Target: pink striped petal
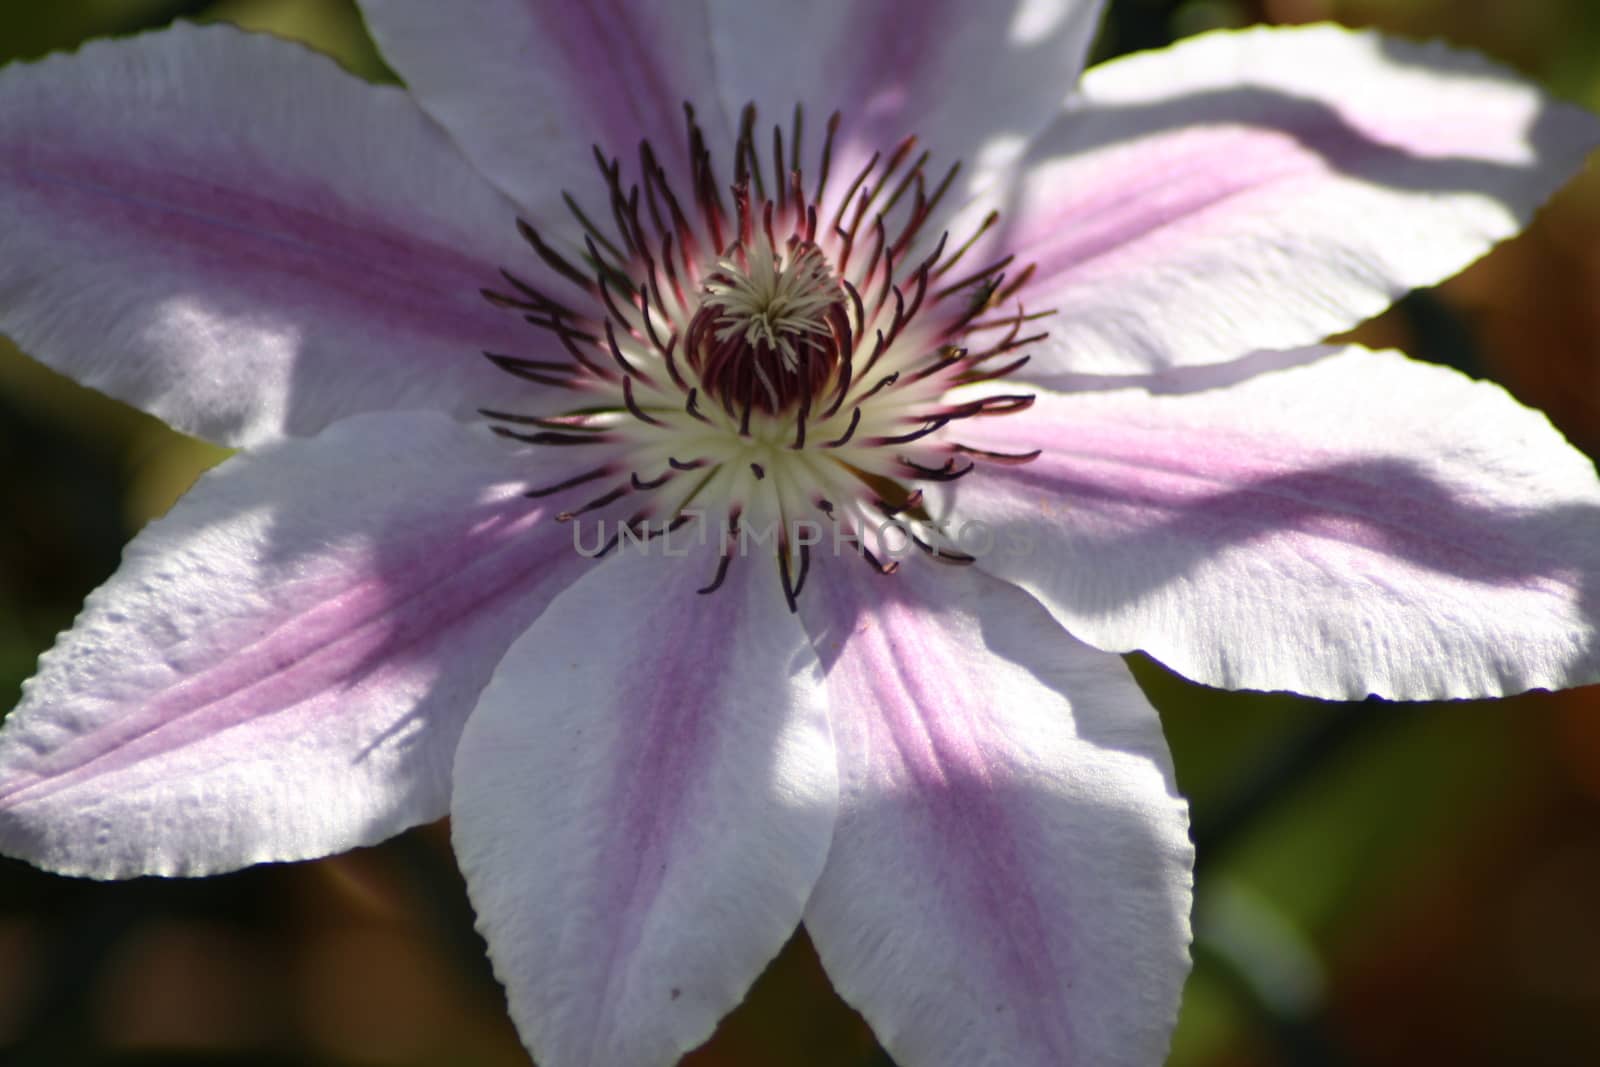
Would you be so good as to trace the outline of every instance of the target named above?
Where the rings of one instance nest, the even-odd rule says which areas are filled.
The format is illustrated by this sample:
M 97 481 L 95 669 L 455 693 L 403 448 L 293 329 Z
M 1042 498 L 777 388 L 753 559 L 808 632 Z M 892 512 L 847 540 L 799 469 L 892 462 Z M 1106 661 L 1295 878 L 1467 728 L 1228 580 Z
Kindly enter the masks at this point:
M 915 562 L 887 580 L 842 567 L 820 567 L 802 607 L 825 668 L 840 774 L 841 808 L 827 864 L 804 919 L 835 988 L 863 1013 L 881 1042 L 905 1067 L 1150 1067 L 1164 1059 L 1186 970 L 1192 851 L 1158 718 L 1119 660 L 1070 639 L 1027 595 L 977 571 Z
M 1035 375 L 1087 372 L 1120 374 L 1229 360 L 1246 351 L 1307 345 L 1383 310 L 1397 295 L 1447 278 L 1526 224 L 1536 207 L 1578 169 L 1600 139 L 1600 120 L 1554 100 L 1476 55 L 1324 26 L 1211 34 L 1094 69 L 1084 79 L 1082 99 L 1033 143 L 1013 179 L 968 209 L 969 221 L 997 207 L 1004 218 L 989 247 L 1037 264 L 1037 275 L 1019 296 L 1031 311 L 1053 310 L 1047 342 L 1032 349 Z
M 980 564 L 1036 593 L 1070 632 L 1105 650 L 1143 649 L 1192 679 L 1229 688 L 1284 689 L 1323 697 L 1425 699 L 1504 695 L 1535 687 L 1564 688 L 1600 679 L 1600 481 L 1591 462 L 1564 442 L 1542 414 L 1521 407 L 1499 387 L 1393 354 L 1349 349 L 1305 366 L 1264 374 L 1231 387 L 1186 395 L 1154 396 L 1138 391 L 1041 396 L 1027 415 L 967 423 L 960 437 L 980 449 L 1045 451 L 1025 467 L 986 467 L 957 483 L 956 521 L 990 525 L 996 547 Z
M 31 354 L 83 383 L 142 408 L 185 431 L 234 446 L 316 431 L 347 413 L 405 407 L 468 411 L 505 384 L 477 352 L 525 345 L 532 331 L 485 303 L 478 288 L 498 283 L 497 267 L 529 258 L 515 231 L 515 209 L 478 176 L 401 91 L 368 85 L 299 45 L 222 26 L 178 26 L 162 33 L 88 45 L 78 53 L 0 70 L 0 328 Z
M 569 190 L 601 218 L 609 211 L 590 146 L 635 164 L 640 139 L 648 138 L 668 166 L 686 161 L 684 103 L 694 103 L 712 149 L 725 161 L 731 127 L 716 98 L 706 17 L 702 0 L 654 4 L 634 0 L 359 0 L 368 26 L 383 53 L 424 108 L 448 130 L 480 170 L 540 219 L 569 218 L 559 195 Z
M 819 0 L 803 4 L 774 0 L 710 0 L 718 75 L 730 114 L 753 101 L 765 117 L 786 123 L 797 102 L 805 104 L 815 132 L 835 109 L 843 113 L 841 160 L 845 168 L 912 135 L 935 154 L 940 169 L 962 159 L 969 176 L 1013 158 L 1060 108 L 1078 80 L 1103 8 L 1102 0 L 1018 0 L 1003 4 L 950 0 L 888 0 L 867 4 L 849 0 Z
M 770 559 L 736 560 L 722 589 L 707 597 L 694 593 L 715 571 L 709 560 L 664 558 L 659 541 L 649 558 L 631 551 L 605 563 L 563 595 L 508 653 L 467 726 L 456 761 L 452 824 L 456 850 L 513 1018 L 541 1067 L 665 1067 L 707 1038 L 793 931 L 826 855 L 837 799 L 837 782 L 818 667 L 799 623 L 788 613 Z
M 0 851 L 62 873 L 103 877 L 213 873 L 263 861 L 307 858 L 371 843 L 446 813 L 451 759 L 463 720 L 501 655 L 555 593 L 586 567 L 565 527 L 538 523 L 545 512 L 519 492 L 541 463 L 435 414 L 380 414 L 343 421 L 316 438 L 285 443 L 228 461 L 129 545 L 122 566 L 46 656 L 0 733 Z

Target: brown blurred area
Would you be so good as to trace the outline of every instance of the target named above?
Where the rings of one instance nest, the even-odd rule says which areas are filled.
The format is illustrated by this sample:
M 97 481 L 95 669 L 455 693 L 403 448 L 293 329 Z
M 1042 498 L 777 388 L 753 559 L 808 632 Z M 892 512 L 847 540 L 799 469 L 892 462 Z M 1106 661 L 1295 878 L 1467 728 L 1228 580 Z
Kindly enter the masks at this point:
M 1162 712 L 1200 843 L 1196 960 L 1173 1053 L 1173 1067 L 1503 1066 L 1576 1067 L 1600 1062 L 1600 699 L 1596 689 L 1452 706 L 1326 705 L 1275 695 L 1218 693 L 1187 684 L 1140 660 L 1134 668 Z M 0 1064 L 525 1065 L 451 860 L 446 826 L 432 826 L 372 849 L 315 863 L 263 867 L 212 880 L 97 884 L 53 877 L 0 860 Z M 114 567 L 121 544 L 225 454 L 56 377 L 0 342 L 0 622 L 0 708 L 9 707 L 38 654 Z M 1593 168 L 1556 197 L 1527 232 L 1439 289 L 1418 295 L 1351 335 L 1492 378 L 1549 416 L 1578 447 L 1600 456 L 1600 168 Z M 1145 47 L 1216 26 L 1329 19 L 1481 48 L 1565 97 L 1600 110 L 1600 5 L 1591 0 L 1112 0 L 1101 55 Z M 13 2 L 0 6 L 0 60 L 71 47 L 83 38 L 159 25 L 174 15 L 223 19 L 309 41 L 368 78 L 387 75 L 346 0 L 74 0 Z M 860 1018 L 835 998 L 804 935 L 797 936 L 690 1067 L 889 1067 Z

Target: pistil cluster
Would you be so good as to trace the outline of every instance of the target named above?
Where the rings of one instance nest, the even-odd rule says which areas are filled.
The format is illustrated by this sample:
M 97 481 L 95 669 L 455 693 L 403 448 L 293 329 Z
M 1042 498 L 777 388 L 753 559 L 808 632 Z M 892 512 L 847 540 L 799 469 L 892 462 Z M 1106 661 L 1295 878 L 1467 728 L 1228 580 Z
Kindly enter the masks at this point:
M 692 110 L 687 107 L 688 195 L 682 198 L 648 141 L 639 149 L 639 179 L 625 184 L 621 161 L 594 150 L 611 222 L 600 226 L 571 194 L 565 199 L 582 239 L 564 250 L 524 220 L 518 230 L 560 284 L 534 284 L 505 269 L 506 290 L 484 290 L 485 297 L 554 337 L 566 359 L 485 353 L 511 375 L 573 394 L 567 412 L 550 416 L 485 409 L 499 434 L 539 445 L 583 448 L 595 459 L 576 476 L 528 492 L 538 498 L 599 486 L 602 491 L 559 515 L 566 522 L 630 501 L 632 508 L 600 550 L 671 533 L 698 517 L 720 532 L 723 547 L 717 571 L 702 593 L 719 587 L 749 525 L 776 532 L 772 546 L 792 609 L 810 571 L 812 540 L 795 534 L 802 523 L 828 526 L 833 544 L 845 544 L 883 574 L 898 566 L 869 535 L 891 519 L 910 544 L 945 562 L 972 561 L 930 514 L 924 488 L 966 477 L 980 462 L 1025 463 L 1038 454 L 998 454 L 964 446 L 948 430 L 964 419 L 1014 414 L 1032 403 L 1030 394 L 985 390 L 954 400 L 955 387 L 1005 378 L 1026 363 L 1034 316 L 1013 301 L 1031 271 L 1010 274 L 1011 256 L 964 271 L 962 262 L 994 215 L 959 245 L 930 228 L 960 169 L 957 164 L 932 183 L 914 137 L 866 161 L 840 192 L 829 185 L 841 116 L 831 116 L 822 140 L 814 185 L 802 173 L 804 118 L 798 108 L 788 131 L 774 127 L 769 158 L 757 147 L 755 109 L 746 107 L 735 148 L 731 183 L 725 191 Z

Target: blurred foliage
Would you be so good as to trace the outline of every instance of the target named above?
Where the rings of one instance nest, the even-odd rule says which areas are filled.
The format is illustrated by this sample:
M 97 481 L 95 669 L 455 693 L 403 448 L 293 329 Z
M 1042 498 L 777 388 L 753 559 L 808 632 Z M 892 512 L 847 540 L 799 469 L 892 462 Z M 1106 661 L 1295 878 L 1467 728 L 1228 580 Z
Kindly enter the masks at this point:
M 1172 1058 L 1173 1067 L 1454 1064 L 1580 1065 L 1600 1062 L 1600 701 L 1592 690 L 1463 705 L 1325 705 L 1277 694 L 1222 694 L 1188 684 L 1137 658 L 1135 672 L 1162 711 L 1200 846 L 1196 959 Z M 0 1059 L 13 1064 L 525 1064 L 484 957 L 442 827 L 428 827 L 377 848 L 316 863 L 265 867 L 214 880 L 103 885 L 60 879 L 0 860 Z M 38 654 L 115 565 L 120 544 L 224 455 L 34 365 L 0 344 L 0 703 L 8 708 Z M 1600 447 L 1600 180 L 1593 171 L 1555 199 L 1530 232 L 1439 290 L 1417 295 L 1353 335 L 1367 344 L 1392 345 L 1502 381 L 1593 455 Z M 1567 97 L 1600 109 L 1600 5 L 1588 0 L 1113 0 L 1097 54 L 1103 58 L 1215 27 L 1329 19 L 1482 48 Z M 367 78 L 392 78 L 344 0 L 67 0 L 11 3 L 0 6 L 0 61 L 71 47 L 85 38 L 158 26 L 177 16 L 225 20 L 307 41 Z M 802 933 L 691 1065 L 888 1065 L 861 1020 L 835 998 Z

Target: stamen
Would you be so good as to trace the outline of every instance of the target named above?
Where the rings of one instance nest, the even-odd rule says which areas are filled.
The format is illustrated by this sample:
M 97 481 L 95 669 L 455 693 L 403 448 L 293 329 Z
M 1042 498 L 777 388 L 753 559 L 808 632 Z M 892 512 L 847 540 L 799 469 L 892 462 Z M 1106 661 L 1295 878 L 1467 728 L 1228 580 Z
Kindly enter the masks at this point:
M 564 523 L 569 522 L 582 515 L 604 508 L 632 491 L 631 486 L 623 485 L 617 487 L 574 510 L 561 512 L 556 517 L 556 521 Z
M 922 465 L 902 456 L 898 460 L 902 466 L 913 472 L 914 477 L 937 482 L 953 482 L 975 470 L 975 464 L 969 462 L 965 467 L 957 467 L 957 458 L 951 457 L 942 467 L 932 468 Z
M 802 590 L 810 569 L 810 545 L 802 542 L 798 546 L 797 554 L 799 562 L 798 574 L 791 578 L 790 552 L 787 544 L 780 546 L 778 557 L 781 579 L 789 609 L 793 613 L 798 611 L 798 596 Z
M 483 356 L 500 369 L 516 377 L 557 388 L 564 389 L 574 388 L 578 384 L 569 365 L 544 361 L 536 361 L 484 351 Z
M 603 466 L 567 479 L 554 485 L 538 489 L 524 491 L 523 496 L 535 499 L 542 498 L 606 476 L 612 473 L 612 468 Z
M 1037 449 L 1024 453 L 1009 453 L 980 449 L 954 442 L 951 447 L 961 453 L 979 458 L 993 463 L 1009 465 L 1024 465 L 1033 461 L 1043 454 L 1043 449 Z
M 848 443 L 859 426 L 861 419 L 861 409 L 858 405 L 852 410 L 849 423 L 844 432 L 833 440 L 821 445 L 825 448 L 838 448 Z
M 919 429 L 900 435 L 881 436 L 872 439 L 872 445 L 877 446 L 889 446 L 910 443 L 921 439 L 941 429 L 953 419 L 948 416 L 939 416 L 928 419 Z
M 907 522 L 906 536 L 927 556 L 951 564 L 973 559 L 945 543 L 924 507 L 921 483 L 954 482 L 985 464 L 1031 463 L 1041 452 L 999 452 L 963 445 L 946 437 L 952 422 L 1019 413 L 1034 401 L 1026 392 L 951 400 L 956 386 L 1006 378 L 1028 363 L 1027 349 L 1045 336 L 1024 326 L 1044 316 L 1015 304 L 1034 272 L 1005 254 L 958 277 L 953 270 L 998 222 L 993 212 L 973 232 L 951 238 L 935 221 L 960 171 L 959 161 L 933 172 L 931 155 L 910 136 L 867 160 L 838 195 L 830 193 L 835 146 L 845 119 L 838 111 L 827 118 L 812 183 L 807 183 L 804 109 L 760 140 L 754 105 L 743 109 L 732 154 L 732 183 L 718 173 L 692 106 L 684 105 L 689 184 L 678 186 L 648 139 L 636 145 L 637 180 L 629 180 L 618 158 L 595 146 L 594 159 L 610 219 L 584 211 L 577 195 L 562 193 L 573 222 L 571 255 L 524 219 L 516 229 L 542 266 L 575 289 L 558 298 L 511 268 L 482 297 L 553 338 L 564 358 L 532 358 L 485 351 L 490 363 L 533 388 L 571 391 L 586 401 L 560 414 L 520 414 L 503 402 L 480 410 L 499 436 L 541 446 L 607 445 L 607 461 L 525 493 L 535 499 L 610 478 L 605 492 L 556 518 L 566 522 L 639 493 L 644 502 L 599 551 L 648 542 L 701 516 L 723 539 L 721 558 L 703 594 L 723 586 L 745 522 L 779 529 L 777 563 L 788 606 L 794 611 L 811 572 L 813 544 L 793 536 L 793 523 L 813 511 L 836 526 L 831 543 L 848 544 L 879 574 L 893 574 L 900 563 L 873 555 L 860 533 L 877 513 Z
M 580 446 L 614 442 L 617 438 L 608 434 L 583 434 L 543 431 L 536 433 L 526 433 L 512 430 L 503 426 L 494 426 L 490 429 L 498 435 L 531 444 L 563 446 Z
M 637 472 L 630 473 L 630 484 L 635 491 L 646 491 L 658 488 L 665 484 L 675 476 L 675 471 L 668 470 L 657 477 L 649 480 L 641 480 Z
M 665 424 L 647 414 L 637 403 L 632 385 L 634 378 L 628 377 L 623 380 L 623 392 L 625 404 L 629 412 L 642 422 L 652 426 L 661 426 Z
M 516 223 L 519 234 L 530 244 L 538 255 L 551 269 L 565 277 L 586 292 L 592 292 L 593 284 L 586 275 L 575 267 L 545 242 L 534 227 L 524 219 L 518 218 Z
M 704 595 L 714 592 L 723 584 L 733 557 L 734 542 L 739 530 L 739 513 L 735 510 L 727 519 L 722 549 L 717 569 L 711 583 L 696 592 Z
M 612 321 L 607 321 L 605 325 L 606 339 L 609 350 L 617 364 L 622 370 L 625 377 L 624 381 L 637 377 L 642 379 L 643 376 L 638 369 L 631 364 L 623 354 L 621 348 L 618 343 Z

